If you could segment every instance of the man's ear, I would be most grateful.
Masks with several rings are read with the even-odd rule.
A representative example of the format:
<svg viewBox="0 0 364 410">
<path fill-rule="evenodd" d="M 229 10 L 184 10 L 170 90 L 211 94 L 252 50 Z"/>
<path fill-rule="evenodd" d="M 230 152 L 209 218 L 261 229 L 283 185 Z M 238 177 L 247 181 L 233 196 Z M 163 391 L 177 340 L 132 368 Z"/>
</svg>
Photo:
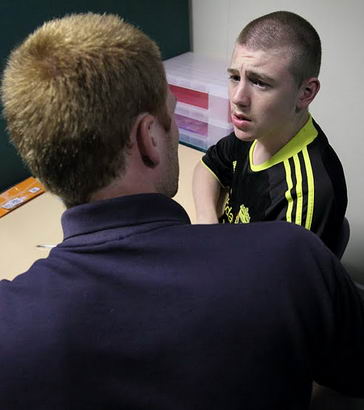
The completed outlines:
<svg viewBox="0 0 364 410">
<path fill-rule="evenodd" d="M 317 77 L 312 77 L 304 81 L 300 88 L 297 103 L 297 110 L 306 109 L 311 103 L 314 99 L 318 92 L 320 88 L 320 83 Z"/>
<path fill-rule="evenodd" d="M 141 159 L 147 167 L 153 168 L 159 164 L 160 160 L 160 156 L 159 152 L 158 141 L 155 135 L 155 122 L 156 120 L 154 116 L 150 114 L 144 114 L 137 120 L 136 129 L 136 140 Z"/>
</svg>

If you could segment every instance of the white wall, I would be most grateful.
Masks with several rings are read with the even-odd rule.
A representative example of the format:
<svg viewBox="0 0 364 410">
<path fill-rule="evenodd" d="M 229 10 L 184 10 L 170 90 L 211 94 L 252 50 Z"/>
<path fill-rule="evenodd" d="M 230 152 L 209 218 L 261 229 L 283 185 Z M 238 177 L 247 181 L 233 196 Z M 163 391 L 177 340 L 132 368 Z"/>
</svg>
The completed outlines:
<svg viewBox="0 0 364 410">
<path fill-rule="evenodd" d="M 364 2 L 360 0 L 257 0 L 192 0 L 192 16 L 193 50 L 199 53 L 226 59 L 228 64 L 231 54 L 234 41 L 241 29 L 251 20 L 272 11 L 285 10 L 295 12 L 310 21 L 320 34 L 323 50 L 322 70 L 320 75 L 321 89 L 311 108 L 311 112 L 325 132 L 342 161 L 347 181 L 349 202 L 347 215 L 351 225 L 351 238 L 343 260 L 348 270 L 355 279 L 364 285 L 364 168 L 364 23 Z"/>
</svg>

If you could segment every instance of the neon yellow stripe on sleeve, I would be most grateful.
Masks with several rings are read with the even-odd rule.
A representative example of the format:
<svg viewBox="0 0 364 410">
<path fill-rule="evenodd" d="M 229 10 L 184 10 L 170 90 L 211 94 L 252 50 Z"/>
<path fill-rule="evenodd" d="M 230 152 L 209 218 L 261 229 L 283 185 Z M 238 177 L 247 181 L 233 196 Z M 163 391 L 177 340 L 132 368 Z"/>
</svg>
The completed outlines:
<svg viewBox="0 0 364 410">
<path fill-rule="evenodd" d="M 296 183 L 296 184 L 297 205 L 295 222 L 298 226 L 302 224 L 302 214 L 303 202 L 302 181 L 302 176 L 300 163 L 297 153 L 293 158 L 295 167 Z"/>
<path fill-rule="evenodd" d="M 307 177 L 308 190 L 307 211 L 306 221 L 305 225 L 306 229 L 311 229 L 312 222 L 314 210 L 314 190 L 315 190 L 313 173 L 310 158 L 308 152 L 307 147 L 304 147 L 302 151 L 306 169 Z"/>
<path fill-rule="evenodd" d="M 291 171 L 289 163 L 289 160 L 284 160 L 284 165 L 285 169 L 287 186 L 288 188 L 286 192 L 285 191 L 285 196 L 287 200 L 288 204 L 286 214 L 286 221 L 291 222 L 292 222 L 292 218 L 293 200 L 291 194 L 291 190 L 293 186 L 292 180 Z"/>
</svg>

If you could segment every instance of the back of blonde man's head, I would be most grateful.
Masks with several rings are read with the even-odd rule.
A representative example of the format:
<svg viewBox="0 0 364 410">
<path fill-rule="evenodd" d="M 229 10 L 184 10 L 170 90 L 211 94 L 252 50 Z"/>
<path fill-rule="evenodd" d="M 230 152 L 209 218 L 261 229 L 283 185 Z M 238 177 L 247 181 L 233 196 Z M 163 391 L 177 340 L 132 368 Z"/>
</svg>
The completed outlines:
<svg viewBox="0 0 364 410">
<path fill-rule="evenodd" d="M 60 196 L 68 207 L 87 202 L 92 193 L 105 186 L 124 171 L 131 127 L 138 114 L 148 112 L 159 117 L 165 128 L 169 128 L 169 119 L 165 109 L 167 87 L 159 50 L 155 43 L 139 30 L 114 15 L 100 15 L 89 13 L 68 16 L 48 22 L 34 32 L 11 54 L 3 76 L 2 91 L 4 114 L 11 140 L 34 175 L 40 179 L 50 191 Z"/>
</svg>

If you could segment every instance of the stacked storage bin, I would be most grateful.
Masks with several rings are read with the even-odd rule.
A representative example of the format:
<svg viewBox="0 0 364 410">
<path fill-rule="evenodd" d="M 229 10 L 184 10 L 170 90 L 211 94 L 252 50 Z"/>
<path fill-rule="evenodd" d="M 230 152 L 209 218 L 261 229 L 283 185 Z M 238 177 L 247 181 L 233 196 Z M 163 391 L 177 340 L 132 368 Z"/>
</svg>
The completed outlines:
<svg viewBox="0 0 364 410">
<path fill-rule="evenodd" d="M 177 99 L 176 114 L 176 120 L 180 135 L 180 142 L 194 147 L 203 151 L 231 132 L 233 128 L 231 122 L 227 84 L 227 66 L 225 62 L 199 55 L 192 52 L 188 52 L 181 55 L 164 61 L 168 84 Z"/>
</svg>

